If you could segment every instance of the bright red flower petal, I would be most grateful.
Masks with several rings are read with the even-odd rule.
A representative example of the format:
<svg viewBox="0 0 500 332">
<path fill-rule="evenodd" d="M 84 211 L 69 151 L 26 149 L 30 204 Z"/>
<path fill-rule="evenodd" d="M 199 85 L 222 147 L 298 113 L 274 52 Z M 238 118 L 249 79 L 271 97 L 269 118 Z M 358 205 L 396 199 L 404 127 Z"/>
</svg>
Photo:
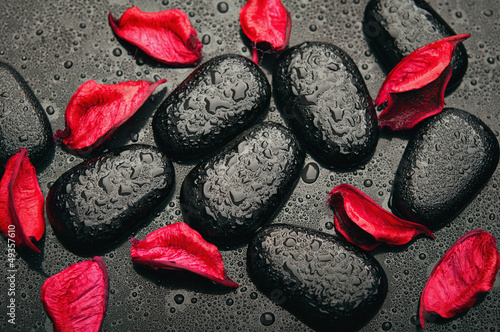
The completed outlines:
<svg viewBox="0 0 500 332">
<path fill-rule="evenodd" d="M 108 291 L 109 287 L 107 270 L 104 262 L 101 258 L 96 256 L 93 259 L 74 264 L 57 274 L 47 279 L 42 287 L 41 296 L 42 303 L 54 326 L 54 331 L 84 331 L 86 332 L 99 331 L 106 311 L 108 299 Z"/>
<path fill-rule="evenodd" d="M 179 9 L 174 9 L 151 13 L 143 12 L 138 7 L 131 7 L 126 10 L 120 19 L 117 19 L 109 12 L 109 23 L 114 33 L 120 38 L 138 47 L 150 56 L 160 62 L 175 66 L 185 66 L 196 65 L 201 60 L 202 54 L 202 43 L 198 40 L 196 31 L 192 26 L 187 15 Z"/>
<path fill-rule="evenodd" d="M 403 59 L 387 76 L 380 89 L 375 102 L 377 106 L 382 105 L 387 102 L 387 105 L 379 116 L 379 123 L 381 127 L 385 127 L 395 131 L 413 128 L 416 124 L 426 118 L 441 112 L 444 106 L 444 92 L 452 73 L 451 60 L 457 44 L 468 38 L 471 34 L 462 34 L 448 37 L 436 41 L 419 48 Z"/>
<path fill-rule="evenodd" d="M 497 274 L 500 267 L 500 255 L 496 245 L 496 238 L 480 229 L 476 229 L 465 234 L 450 247 L 435 266 L 432 271 L 423 290 L 420 300 L 419 316 L 421 327 L 425 329 L 425 320 L 435 313 L 444 318 L 450 318 L 472 307 L 480 295 L 492 289 Z"/>
<path fill-rule="evenodd" d="M 287 45 L 289 40 L 291 25 L 291 19 L 290 14 L 283 5 L 280 0 L 247 0 L 247 3 L 241 8 L 240 15 L 240 21 L 241 27 L 246 36 L 253 42 L 253 49 L 252 60 L 258 65 L 258 50 L 263 51 L 282 51 Z"/>
<path fill-rule="evenodd" d="M 334 221 L 336 229 L 350 242 L 360 247 L 365 250 L 372 250 L 383 243 L 390 245 L 402 245 L 407 243 L 420 234 L 426 234 L 433 238 L 432 232 L 424 226 L 400 219 L 380 206 L 370 197 L 358 189 L 348 184 L 342 184 L 335 187 L 329 194 L 329 202 L 334 210 Z"/>
<path fill-rule="evenodd" d="M 65 131 L 57 130 L 53 136 L 56 141 L 64 144 L 70 149 L 83 154 L 87 153 L 96 148 L 122 124 L 130 118 L 145 102 L 157 87 L 157 86 L 167 81 L 163 79 L 156 82 L 142 81 L 131 81 L 108 85 L 99 84 L 92 80 L 82 84 L 69 101 L 65 112 L 66 126 Z"/>
<path fill-rule="evenodd" d="M 147 235 L 146 239 L 140 240 L 132 239 L 131 257 L 133 262 L 139 264 L 149 266 L 155 268 L 187 270 L 208 278 L 221 284 L 231 287 L 238 287 L 238 284 L 229 279 L 224 268 L 222 257 L 216 246 L 209 243 L 204 240 L 199 233 L 184 223 L 179 222 L 159 229 Z"/>
<path fill-rule="evenodd" d="M 35 169 L 29 160 L 26 149 L 20 149 L 20 152 L 9 159 L 5 167 L 5 172 L 0 183 L 0 229 L 2 233 L 10 239 L 14 239 L 17 246 L 27 246 L 39 254 L 40 250 L 33 244 L 33 240 L 39 241 L 45 230 L 44 205 L 44 198 L 38 183 Z"/>
</svg>

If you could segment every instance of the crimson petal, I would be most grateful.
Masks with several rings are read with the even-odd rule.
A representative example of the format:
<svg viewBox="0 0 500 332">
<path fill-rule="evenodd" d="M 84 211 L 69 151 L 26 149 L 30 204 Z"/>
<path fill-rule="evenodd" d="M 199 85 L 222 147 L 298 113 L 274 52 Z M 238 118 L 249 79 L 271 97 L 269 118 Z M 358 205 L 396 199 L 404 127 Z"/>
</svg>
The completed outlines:
<svg viewBox="0 0 500 332">
<path fill-rule="evenodd" d="M 208 278 L 221 284 L 231 287 L 238 287 L 238 284 L 229 279 L 224 268 L 222 257 L 216 246 L 209 243 L 204 240 L 199 233 L 184 223 L 180 222 L 159 229 L 147 235 L 146 239 L 140 240 L 132 239 L 131 257 L 133 262 L 139 264 L 149 266 L 155 268 L 187 270 Z"/>
<path fill-rule="evenodd" d="M 187 15 L 182 11 L 178 9 L 174 9 L 151 13 L 143 12 L 138 7 L 131 7 L 124 12 L 120 19 L 117 19 L 109 12 L 109 23 L 114 33 L 120 38 L 140 48 L 150 56 L 160 62 L 176 66 L 185 66 L 196 65 L 201 60 L 202 54 L 202 43 L 198 40 L 196 31 L 192 26 Z"/>
<path fill-rule="evenodd" d="M 468 38 L 471 34 L 462 34 L 454 36 L 447 37 L 428 44 L 415 50 L 396 65 L 387 76 L 380 89 L 375 102 L 377 106 L 388 104 L 378 117 L 380 126 L 395 131 L 413 128 L 416 124 L 426 118 L 441 112 L 444 106 L 444 92 L 452 73 L 451 60 L 457 44 Z"/>
<path fill-rule="evenodd" d="M 167 81 L 163 79 L 156 82 L 142 81 L 131 81 L 108 85 L 97 83 L 93 80 L 88 81 L 80 86 L 70 100 L 65 111 L 66 126 L 65 130 L 57 130 L 54 136 L 56 142 L 65 144 L 70 149 L 82 154 L 88 153 L 97 147 L 140 108 L 158 86 Z"/>
<path fill-rule="evenodd" d="M 433 238 L 435 238 L 431 231 L 424 226 L 401 219 L 381 207 L 370 197 L 358 189 L 348 184 L 342 184 L 335 187 L 329 194 L 329 202 L 334 210 L 334 221 L 336 229 L 350 242 L 365 250 L 372 250 L 383 243 L 390 245 L 402 245 L 407 243 L 420 234 L 426 234 Z"/>
<path fill-rule="evenodd" d="M 247 3 L 240 9 L 240 21 L 241 27 L 244 33 L 253 43 L 253 47 L 252 60 L 257 64 L 259 63 L 258 56 L 258 50 L 263 51 L 267 50 L 272 51 L 282 51 L 287 45 L 290 37 L 291 21 L 290 13 L 285 8 L 280 0 L 247 0 Z"/>
<path fill-rule="evenodd" d="M 0 229 L 3 234 L 9 238 L 14 240 L 17 246 L 26 246 L 38 253 L 41 251 L 33 244 L 33 240 L 39 241 L 45 230 L 44 205 L 44 198 L 38 183 L 35 169 L 28 157 L 28 153 L 26 149 L 20 149 L 20 152 L 9 159 L 6 165 L 4 174 L 0 183 Z"/>
<path fill-rule="evenodd" d="M 65 269 L 59 273 L 47 279 L 43 285 L 41 293 L 41 299 L 46 311 L 53 323 L 54 327 L 54 331 L 95 331 L 99 331 L 106 311 L 108 299 L 108 291 L 109 287 L 107 270 L 104 262 L 101 258 L 96 256 L 93 259 L 74 264 Z"/>
<path fill-rule="evenodd" d="M 468 232 L 455 242 L 445 253 L 434 267 L 424 287 L 420 300 L 419 317 L 421 326 L 425 329 L 425 320 L 435 313 L 444 318 L 450 318 L 472 307 L 480 295 L 491 290 L 500 266 L 500 255 L 496 245 L 496 238 L 480 229 L 476 229 Z"/>
</svg>

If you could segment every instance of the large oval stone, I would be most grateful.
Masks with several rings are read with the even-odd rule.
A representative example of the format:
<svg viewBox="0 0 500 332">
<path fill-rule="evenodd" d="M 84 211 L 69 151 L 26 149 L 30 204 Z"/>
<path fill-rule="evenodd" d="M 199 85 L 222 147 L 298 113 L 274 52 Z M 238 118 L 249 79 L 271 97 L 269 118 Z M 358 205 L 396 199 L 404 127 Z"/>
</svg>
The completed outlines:
<svg viewBox="0 0 500 332">
<path fill-rule="evenodd" d="M 433 8 L 426 2 L 422 0 L 370 0 L 365 9 L 363 24 L 365 35 L 388 71 L 392 70 L 402 59 L 418 48 L 434 41 L 457 34 L 453 30 Z M 468 56 L 464 46 L 461 42 L 457 47 L 452 60 L 452 75 L 447 86 L 448 92 L 454 89 L 460 82 L 466 71 L 468 63 Z"/>
<path fill-rule="evenodd" d="M 31 162 L 36 166 L 40 165 L 45 158 L 49 155 L 54 145 L 51 126 L 43 108 L 31 89 L 17 71 L 7 64 L 0 62 L 0 165 L 4 166 L 9 158 L 16 154 L 20 148 L 24 148 L 28 150 L 28 155 Z"/>
<path fill-rule="evenodd" d="M 152 125 L 156 141 L 160 148 L 169 155 L 179 160 L 185 160 L 197 158 L 221 147 L 254 123 L 261 117 L 269 105 L 271 94 L 271 89 L 266 77 L 260 68 L 247 58 L 237 55 L 224 55 L 213 58 L 199 67 L 170 94 L 160 106 L 154 116 Z"/>
<path fill-rule="evenodd" d="M 305 155 L 293 133 L 279 124 L 269 122 L 255 126 L 231 143 L 216 155 L 194 167 L 183 181 L 180 196 L 180 200 L 185 222 L 197 230 L 210 242 L 229 244 L 238 243 L 249 237 L 262 225 L 272 218 L 291 193 L 299 177 L 303 166 Z"/>
<path fill-rule="evenodd" d="M 338 167 L 345 168 L 354 166 L 367 160 L 373 153 L 376 147 L 378 139 L 378 125 L 373 103 L 360 72 L 351 58 L 341 49 L 331 44 L 316 42 L 307 42 L 287 50 L 279 59 L 273 75 L 273 86 L 280 109 L 296 133 L 304 139 L 308 149 L 316 159 L 329 167 Z"/>
<path fill-rule="evenodd" d="M 174 180 L 174 169 L 172 164 L 166 156 L 155 148 L 147 145 L 131 145 L 114 150 L 95 158 L 87 160 L 67 171 L 57 179 L 51 188 L 46 199 L 46 205 L 47 215 L 57 237 L 67 248 L 77 252 L 95 252 L 113 244 L 130 233 L 133 228 L 143 223 L 154 209 L 160 205 L 168 196 L 173 188 Z"/>
<path fill-rule="evenodd" d="M 248 247 L 248 269 L 255 284 L 273 301 L 283 306 L 314 329 L 324 331 L 350 331 L 363 325 L 372 317 L 384 301 L 387 290 L 387 278 L 380 264 L 370 255 L 351 244 L 335 236 L 302 227 L 280 224 L 276 224 L 264 228 L 257 234 Z"/>
<path fill-rule="evenodd" d="M 397 214 L 408 220 L 420 223 L 431 228 L 441 225 L 455 217 L 462 209 L 466 207 L 488 180 L 496 169 L 499 159 L 499 147 L 497 139 L 491 130 L 478 118 L 464 111 L 449 108 L 436 115 L 423 121 L 418 127 L 409 141 L 398 168 L 393 186 L 392 200 L 393 208 Z"/>
</svg>

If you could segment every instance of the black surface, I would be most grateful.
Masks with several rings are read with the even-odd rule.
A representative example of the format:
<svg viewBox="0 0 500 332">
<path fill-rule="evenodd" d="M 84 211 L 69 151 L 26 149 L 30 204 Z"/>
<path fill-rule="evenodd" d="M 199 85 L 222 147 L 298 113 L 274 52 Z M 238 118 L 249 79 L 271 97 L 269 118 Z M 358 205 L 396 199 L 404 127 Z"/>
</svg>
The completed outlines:
<svg viewBox="0 0 500 332">
<path fill-rule="evenodd" d="M 160 88 L 135 116 L 113 135 L 108 147 L 134 142 L 154 144 L 150 118 L 161 101 L 194 69 L 167 67 L 146 58 L 143 53 L 117 40 L 107 23 L 107 14 L 121 15 L 129 6 L 137 5 L 144 11 L 155 11 L 178 7 L 187 12 L 204 45 L 204 61 L 219 54 L 236 53 L 250 58 L 251 54 L 240 33 L 238 14 L 245 1 L 210 2 L 170 0 L 104 1 L 72 1 L 6 0 L 0 2 L 0 60 L 13 66 L 25 78 L 46 111 L 53 130 L 64 128 L 64 110 L 71 96 L 83 82 L 93 79 L 100 83 L 113 83 L 129 80 L 167 78 L 168 82 Z M 229 277 L 240 284 L 240 288 L 232 290 L 216 285 L 199 277 L 179 272 L 160 273 L 133 266 L 130 257 L 130 243 L 124 242 L 101 255 L 107 265 L 110 281 L 109 305 L 103 324 L 104 331 L 149 331 L 170 330 L 183 331 L 216 330 L 243 331 L 308 331 L 307 327 L 286 311 L 259 292 L 248 276 L 246 265 L 246 246 L 221 251 Z M 440 256 L 462 235 L 472 229 L 481 228 L 500 238 L 499 169 L 473 201 L 452 222 L 435 232 L 436 239 L 420 238 L 403 247 L 378 249 L 374 254 L 388 276 L 388 295 L 381 309 L 362 331 L 414 331 L 419 297 L 428 275 Z M 457 32 L 473 34 L 464 44 L 470 57 L 468 69 L 460 86 L 445 99 L 447 106 L 466 110 L 477 116 L 491 128 L 497 137 L 500 129 L 499 94 L 500 78 L 499 1 L 459 0 L 431 0 L 430 4 Z M 299 182 L 294 192 L 273 222 L 291 223 L 333 233 L 333 213 L 326 204 L 327 194 L 335 185 L 346 182 L 358 187 L 387 208 L 394 176 L 409 135 L 382 132 L 374 155 L 366 164 L 348 172 L 338 172 L 320 168 L 319 177 L 314 183 Z M 307 1 L 285 1 L 285 5 L 291 13 L 292 23 L 290 47 L 309 40 L 332 42 L 345 50 L 359 67 L 373 99 L 386 76 L 363 34 L 361 23 L 367 0 Z M 40 290 L 45 279 L 73 263 L 89 258 L 73 254 L 60 245 L 47 221 L 46 235 L 41 245 L 42 255 L 21 252 L 16 259 L 16 320 L 18 331 L 50 331 L 51 325 L 40 301 Z M 500 327 L 500 281 L 495 287 L 465 314 L 455 319 L 428 323 L 425 331 L 498 331 Z M 172 200 L 149 222 L 134 235 L 140 239 L 161 226 L 182 220 L 178 196 L 182 179 L 195 164 L 175 164 L 176 186 Z M 47 195 L 49 185 L 82 159 L 57 148 L 49 166 L 39 170 L 39 179 L 43 194 Z M 5 320 L 8 285 L 6 277 L 7 243 L 3 238 L 0 242 L 1 251 L 0 330 L 14 330 Z M 272 100 L 267 119 L 284 123 Z M 273 66 L 272 57 L 265 57 L 262 67 L 270 80 Z M 306 163 L 313 161 L 308 155 Z"/>
</svg>

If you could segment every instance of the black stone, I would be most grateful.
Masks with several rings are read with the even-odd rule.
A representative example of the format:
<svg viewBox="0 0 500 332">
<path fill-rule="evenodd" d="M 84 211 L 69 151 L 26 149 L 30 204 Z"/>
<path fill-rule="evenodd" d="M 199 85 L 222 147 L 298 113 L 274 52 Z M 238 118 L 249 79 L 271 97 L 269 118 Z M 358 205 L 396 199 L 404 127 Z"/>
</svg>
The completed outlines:
<svg viewBox="0 0 500 332">
<path fill-rule="evenodd" d="M 480 119 L 466 112 L 457 109 L 447 108 L 437 115 L 422 121 L 409 141 L 398 168 L 393 186 L 392 209 L 405 219 L 433 228 L 441 225 L 454 218 L 461 210 L 465 208 L 486 183 L 496 169 L 499 159 L 499 147 L 497 139 L 491 130 Z"/>
<path fill-rule="evenodd" d="M 174 169 L 172 164 L 166 156 L 155 148 L 147 145 L 131 145 L 114 150 L 95 158 L 87 160 L 67 171 L 57 179 L 49 191 L 46 201 L 47 215 L 57 237 L 66 247 L 76 252 L 95 252 L 113 244 L 130 233 L 133 228 L 143 223 L 155 208 L 159 206 L 169 195 L 174 186 Z"/>
<path fill-rule="evenodd" d="M 312 153 L 313 157 L 328 167 L 348 168 L 364 162 L 372 155 L 376 147 L 378 139 L 378 125 L 374 106 L 364 81 L 355 63 L 343 50 L 331 44 L 316 42 L 307 42 L 287 50 L 279 59 L 273 75 L 273 87 L 280 110 L 295 132 L 305 140 L 308 150 Z"/>
<path fill-rule="evenodd" d="M 171 93 L 160 106 L 154 116 L 152 124 L 156 142 L 161 149 L 170 156 L 178 160 L 188 160 L 203 156 L 224 145 L 236 136 L 256 122 L 263 114 L 269 106 L 271 94 L 271 89 L 266 77 L 260 68 L 247 58 L 237 55 L 223 55 L 214 58 L 200 66 Z"/>
<path fill-rule="evenodd" d="M 260 226 L 269 221 L 289 196 L 299 178 L 304 162 L 305 154 L 292 132 L 280 125 L 270 122 L 257 125 L 243 134 L 214 156 L 193 168 L 183 181 L 180 196 L 180 200 L 185 222 L 189 224 L 211 242 L 232 245 L 249 238 Z"/>
<path fill-rule="evenodd" d="M 361 327 L 372 317 L 384 301 L 387 291 L 387 278 L 380 264 L 370 255 L 344 240 L 331 235 L 303 227 L 281 224 L 276 224 L 263 228 L 251 242 L 248 248 L 248 268 L 253 281 L 272 301 L 284 307 L 314 329 L 322 331 L 349 331 Z"/>
<path fill-rule="evenodd" d="M 422 0 L 370 0 L 365 9 L 363 24 L 365 35 L 388 71 L 392 70 L 402 59 L 418 48 L 434 41 L 457 34 L 429 4 Z M 468 56 L 464 46 L 461 42 L 457 47 L 452 62 L 452 74 L 446 90 L 450 92 L 459 84 L 467 69 L 468 61 Z"/>
<path fill-rule="evenodd" d="M 0 62 L 0 165 L 4 166 L 9 158 L 16 154 L 21 147 L 27 149 L 29 159 L 35 166 L 39 166 L 50 153 L 53 149 L 54 145 L 51 126 L 43 108 L 31 89 L 17 71 L 7 64 Z"/>
</svg>

